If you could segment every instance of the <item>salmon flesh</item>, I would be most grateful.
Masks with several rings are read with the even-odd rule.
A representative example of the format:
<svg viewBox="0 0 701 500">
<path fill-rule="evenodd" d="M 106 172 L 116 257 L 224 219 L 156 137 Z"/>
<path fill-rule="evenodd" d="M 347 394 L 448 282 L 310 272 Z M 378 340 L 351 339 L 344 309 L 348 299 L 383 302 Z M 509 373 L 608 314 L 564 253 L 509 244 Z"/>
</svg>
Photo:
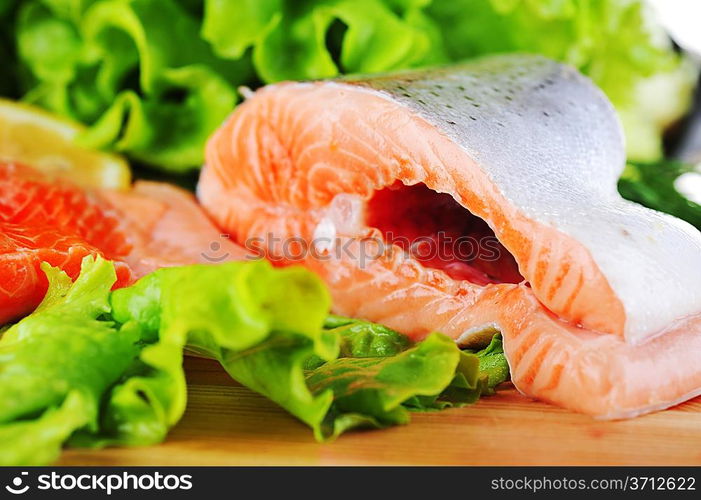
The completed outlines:
<svg viewBox="0 0 701 500">
<path fill-rule="evenodd" d="M 416 339 L 440 330 L 468 348 L 478 346 L 500 330 L 515 386 L 528 395 L 602 418 L 625 418 L 667 407 L 701 393 L 701 233 L 687 223 L 621 199 L 615 186 L 625 164 L 624 140 L 617 116 L 604 94 L 576 70 L 536 55 L 505 55 L 442 68 L 332 81 L 279 83 L 262 88 L 239 107 L 209 141 L 197 196 L 211 216 L 240 243 L 282 265 L 300 263 L 319 274 L 330 287 L 336 312 L 383 323 Z"/>
<path fill-rule="evenodd" d="M 98 190 L 88 192 L 69 183 L 50 179 L 29 167 L 8 163 L 0 163 L 0 326 L 32 312 L 42 300 L 48 287 L 48 281 L 40 266 L 43 261 L 61 269 L 74 279 L 78 276 L 83 258 L 89 255 L 99 255 L 114 261 L 117 278 L 116 287 L 128 285 L 136 279 L 160 267 L 200 263 L 215 263 L 223 260 L 242 259 L 247 253 L 223 236 L 197 204 L 192 194 L 167 184 L 140 181 L 129 192 Z"/>
</svg>

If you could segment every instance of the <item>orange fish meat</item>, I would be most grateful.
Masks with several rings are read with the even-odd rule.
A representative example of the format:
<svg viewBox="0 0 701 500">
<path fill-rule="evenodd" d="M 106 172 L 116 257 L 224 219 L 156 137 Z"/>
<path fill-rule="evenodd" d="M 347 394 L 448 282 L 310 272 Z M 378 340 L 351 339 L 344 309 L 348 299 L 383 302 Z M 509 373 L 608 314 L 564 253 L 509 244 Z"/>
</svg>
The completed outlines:
<svg viewBox="0 0 701 500">
<path fill-rule="evenodd" d="M 46 277 L 39 267 L 44 261 L 65 271 L 73 279 L 77 278 L 83 258 L 88 255 L 100 255 L 115 262 L 117 277 L 116 287 L 126 286 L 139 277 L 160 267 L 243 258 L 247 253 L 222 236 L 196 204 L 192 195 L 171 185 L 138 181 L 131 191 L 85 191 L 68 183 L 47 178 L 31 168 L 15 164 L 0 164 L 0 325 L 17 319 L 31 312 L 42 300 L 48 285 Z"/>
<path fill-rule="evenodd" d="M 701 233 L 685 222 L 622 200 L 615 186 L 625 164 L 622 129 L 611 105 L 595 85 L 571 68 L 537 56 L 507 54 L 450 67 L 333 81 L 280 83 L 263 88 L 248 99 L 210 139 L 197 196 L 210 215 L 240 243 L 281 265 L 300 263 L 319 274 L 330 287 L 336 313 L 378 321 L 419 340 L 433 330 L 443 332 L 468 348 L 481 345 L 500 330 L 515 386 L 525 394 L 602 418 L 625 418 L 671 406 L 701 393 Z"/>
</svg>

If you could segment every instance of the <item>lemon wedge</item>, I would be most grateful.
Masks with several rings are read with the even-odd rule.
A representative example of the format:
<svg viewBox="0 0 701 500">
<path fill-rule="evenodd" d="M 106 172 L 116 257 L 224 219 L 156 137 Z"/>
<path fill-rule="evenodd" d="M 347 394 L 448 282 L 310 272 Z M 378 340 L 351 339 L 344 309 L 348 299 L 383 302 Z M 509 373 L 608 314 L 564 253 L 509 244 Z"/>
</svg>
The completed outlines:
<svg viewBox="0 0 701 500">
<path fill-rule="evenodd" d="M 128 163 L 120 156 L 84 148 L 75 143 L 75 138 L 86 129 L 83 125 L 53 115 L 37 107 L 0 98 L 0 161 L 21 163 L 33 167 L 49 176 L 65 178 L 83 187 L 122 189 L 129 187 L 131 176 Z"/>
</svg>

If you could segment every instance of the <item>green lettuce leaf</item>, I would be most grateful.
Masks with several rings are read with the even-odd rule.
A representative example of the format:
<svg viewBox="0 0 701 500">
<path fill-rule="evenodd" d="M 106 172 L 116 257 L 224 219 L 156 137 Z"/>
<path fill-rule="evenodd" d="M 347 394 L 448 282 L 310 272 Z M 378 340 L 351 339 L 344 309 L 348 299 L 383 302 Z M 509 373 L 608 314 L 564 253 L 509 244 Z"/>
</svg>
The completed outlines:
<svg viewBox="0 0 701 500">
<path fill-rule="evenodd" d="M 130 287 L 109 292 L 116 278 L 112 263 L 87 256 L 75 283 L 59 270 L 43 265 L 50 284 L 45 298 L 35 312 L 3 331 L 0 343 L 0 464 L 43 464 L 56 459 L 64 443 L 72 446 L 145 445 L 161 442 L 186 409 L 186 387 L 182 364 L 185 348 L 217 359 L 234 379 L 274 401 L 312 428 L 317 440 L 330 439 L 354 427 L 381 427 L 409 422 L 409 411 L 427 411 L 472 403 L 502 379 L 493 361 L 501 351 L 497 340 L 478 354 L 462 352 L 451 339 L 435 332 L 417 345 L 390 329 L 369 322 L 328 315 L 330 296 L 317 276 L 301 268 L 275 269 L 265 261 L 227 263 L 219 266 L 201 265 L 157 270 Z"/>
<path fill-rule="evenodd" d="M 313 357 L 307 363 L 311 376 L 318 379 L 323 375 L 327 376 L 330 384 L 342 383 L 353 387 L 359 391 L 363 389 L 371 372 L 367 372 L 367 366 L 378 367 L 401 359 L 397 356 L 414 347 L 420 347 L 432 357 L 445 354 L 444 349 L 459 352 L 457 366 L 452 370 L 453 376 L 449 384 L 444 386 L 443 390 L 425 394 L 418 393 L 417 387 L 404 386 L 416 392 L 401 403 L 402 408 L 392 407 L 392 414 L 397 416 L 395 423 L 401 423 L 408 418 L 405 409 L 411 411 L 424 411 L 437 410 L 474 403 L 480 396 L 493 393 L 496 386 L 508 379 L 509 370 L 501 345 L 500 335 L 496 333 L 488 347 L 478 352 L 459 351 L 454 344 L 450 347 L 441 342 L 446 338 L 440 336 L 440 343 L 431 336 L 416 346 L 405 336 L 382 325 L 360 320 L 331 315 L 326 320 L 323 327 L 340 335 L 340 359 L 328 363 Z M 336 422 L 329 418 L 322 429 L 327 435 L 337 435 L 352 422 L 369 427 L 381 427 L 388 418 L 381 414 L 372 416 L 353 414 L 352 418 L 345 415 Z M 371 386 L 386 391 L 392 389 L 374 381 Z M 344 376 L 337 379 L 333 370 L 337 364 Z M 348 369 L 354 366 L 361 369 L 355 371 Z M 370 358 L 384 358 L 375 361 Z M 426 345 L 432 346 L 429 350 Z"/>
<path fill-rule="evenodd" d="M 238 58 L 252 47 L 255 70 L 264 83 L 292 79 L 309 79 L 331 77 L 341 73 L 372 72 L 425 65 L 445 61 L 439 30 L 420 10 L 425 2 L 389 2 L 382 0 L 319 0 L 302 3 L 282 0 L 250 1 L 239 4 L 218 0 L 207 0 L 202 33 L 205 40 L 209 41 L 221 57 Z M 233 18 L 244 29 L 236 30 L 229 29 Z M 339 39 L 333 39 L 338 33 L 333 28 L 341 27 Z"/>
<path fill-rule="evenodd" d="M 417 394 L 403 402 L 403 406 L 412 411 L 430 411 L 441 410 L 453 407 L 459 407 L 476 402 L 482 395 L 486 395 L 492 392 L 487 384 L 487 377 L 480 373 L 479 366 L 479 359 L 474 355 L 465 351 L 458 351 L 458 361 L 452 378 L 447 386 L 442 391 L 431 394 Z"/>
<path fill-rule="evenodd" d="M 664 162 L 628 164 L 618 184 L 618 190 L 623 197 L 653 209 L 671 214 L 690 223 L 701 230 L 701 205 L 689 200 L 675 188 L 675 180 L 682 174 L 698 171 L 692 166 L 678 161 L 662 161 Z"/>
<path fill-rule="evenodd" d="M 82 139 L 85 145 L 123 152 L 145 164 L 177 173 L 200 167 L 205 141 L 236 104 L 236 87 L 243 84 L 253 88 L 279 80 L 325 78 L 344 73 L 370 73 L 438 64 L 499 52 L 535 52 L 575 65 L 602 87 L 622 114 L 631 159 L 657 159 L 661 150 L 661 131 L 687 110 L 695 78 L 693 66 L 683 63 L 659 27 L 646 15 L 643 0 L 304 0 L 189 0 L 28 0 L 21 2 L 1 1 L 12 29 L 0 36 L 0 50 L 19 56 L 21 67 L 10 64 L 0 70 L 6 72 L 12 88 L 18 84 L 30 100 L 58 113 L 81 121 L 93 127 Z"/>
<path fill-rule="evenodd" d="M 317 277 L 302 268 L 275 270 L 264 261 L 210 266 L 195 266 L 158 270 L 132 287 L 114 292 L 112 302 L 114 319 L 125 325 L 136 323 L 149 337 L 185 339 L 189 349 L 218 360 L 234 379 L 274 401 L 311 427 L 318 439 L 328 439 L 357 426 L 380 427 L 408 422 L 408 409 L 438 408 L 473 402 L 484 392 L 486 379 L 479 374 L 479 358 L 461 352 L 449 338 L 435 334 L 415 346 L 397 332 L 372 323 L 327 315 L 330 304 L 328 294 Z"/>
<path fill-rule="evenodd" d="M 203 38 L 211 43 L 216 53 L 226 59 L 237 59 L 242 57 L 248 48 L 257 44 L 268 35 L 271 30 L 279 24 L 284 0 L 242 0 L 234 3 L 228 0 L 210 0 L 205 2 L 205 7 L 201 33 Z M 231 28 L 236 25 L 236 29 Z"/>
<path fill-rule="evenodd" d="M 274 270 L 266 261 L 229 263 L 219 266 L 193 266 L 160 270 L 139 281 L 135 286 L 114 292 L 112 302 L 115 320 L 127 324 L 136 323 L 151 335 L 157 334 L 159 338 L 177 337 L 186 341 L 189 348 L 199 353 L 218 359 L 233 378 L 268 397 L 311 426 L 318 425 L 331 403 L 331 393 L 312 395 L 305 386 L 302 367 L 305 359 L 314 354 L 325 360 L 334 358 L 338 351 L 337 337 L 323 330 L 322 325 L 330 304 L 328 293 L 315 275 L 300 268 Z"/>
<path fill-rule="evenodd" d="M 324 329 L 340 335 L 340 357 L 360 358 L 383 357 L 394 356 L 414 346 L 409 338 L 385 326 L 362 320 L 333 315 L 329 315 L 324 322 Z M 479 362 L 480 377 L 485 379 L 482 385 L 486 392 L 491 392 L 495 387 L 509 379 L 509 367 L 503 349 L 501 334 L 495 333 L 487 346 L 480 350 L 463 350 L 463 354 L 474 354 Z M 307 369 L 313 369 L 323 364 L 323 360 L 313 358 L 308 361 Z"/>
<path fill-rule="evenodd" d="M 409 409 L 443 408 L 453 404 L 472 402 L 478 399 L 481 393 L 479 382 L 479 363 L 476 357 L 461 353 L 452 340 L 445 336 L 434 333 L 415 346 L 389 357 L 341 357 L 326 363 L 308 373 L 306 379 L 312 393 L 319 394 L 329 391 L 333 392 L 333 403 L 319 428 L 314 429 L 318 438 L 334 437 L 349 429 L 359 427 L 384 427 L 390 425 L 409 423 Z M 451 384 L 456 377 L 460 377 L 460 383 Z"/>
<path fill-rule="evenodd" d="M 209 44 L 199 36 L 200 22 L 175 1 L 154 0 L 70 2 L 56 0 L 52 2 L 28 1 L 20 10 L 17 37 L 20 57 L 34 78 L 27 98 L 56 112 L 87 123 L 94 126 L 81 140 L 83 145 L 125 152 L 144 163 L 179 172 L 198 167 L 203 162 L 203 145 L 207 137 L 231 111 L 237 100 L 235 86 L 250 79 L 251 69 L 249 57 L 227 60 L 215 56 Z"/>
<path fill-rule="evenodd" d="M 76 65 L 80 59 L 81 43 L 80 36 L 76 28 L 68 21 L 54 16 L 50 9 L 39 3 L 29 3 L 22 8 L 18 17 L 17 38 L 17 45 L 20 56 L 27 64 L 33 75 L 40 81 L 53 81 L 55 85 L 66 85 L 76 77 Z"/>
<path fill-rule="evenodd" d="M 410 347 L 411 343 L 408 337 L 382 325 L 366 321 L 333 315 L 329 315 L 325 320 L 324 329 L 341 336 L 340 357 L 386 357 L 396 355 Z"/>
<path fill-rule="evenodd" d="M 510 375 L 509 366 L 503 351 L 501 334 L 497 333 L 492 338 L 488 346 L 478 351 L 463 350 L 457 370 L 452 381 L 442 392 L 432 396 L 418 396 L 406 401 L 404 405 L 412 411 L 422 411 L 439 410 L 451 407 L 474 403 L 481 396 L 494 394 L 496 387 L 509 379 Z"/>
<path fill-rule="evenodd" d="M 203 162 L 203 145 L 211 131 L 221 124 L 237 101 L 236 93 L 227 82 L 205 66 L 189 66 L 163 71 L 161 83 L 169 87 L 166 92 L 144 99 L 132 91 L 124 91 L 117 96 L 112 105 L 101 117 L 79 140 L 84 146 L 94 148 L 111 148 L 123 153 L 130 153 L 132 157 L 150 165 L 163 165 L 176 172 L 186 171 Z M 168 92 L 176 92 L 181 94 L 176 102 L 171 102 Z"/>
<path fill-rule="evenodd" d="M 46 265 L 42 266 L 51 283 L 44 300 L 34 313 L 7 329 L 0 340 L 0 437 L 4 445 L 0 448 L 0 464 L 13 465 L 45 464 L 55 460 L 64 444 L 98 447 L 108 445 L 146 445 L 161 442 L 168 431 L 181 417 L 185 407 L 186 393 L 182 362 L 185 338 L 174 336 L 161 338 L 147 335 L 137 322 L 119 326 L 110 316 L 110 289 L 116 278 L 113 265 L 103 259 L 87 257 L 83 262 L 80 276 L 74 283 L 61 271 Z"/>
<path fill-rule="evenodd" d="M 509 380 L 510 372 L 508 362 L 504 353 L 501 334 L 495 334 L 489 345 L 483 349 L 474 353 L 479 360 L 479 370 L 482 376 L 486 376 L 487 380 L 486 387 L 490 391 L 505 381 Z"/>
<path fill-rule="evenodd" d="M 118 331 L 113 324 L 98 319 L 109 311 L 108 299 L 111 286 L 116 279 L 113 266 L 102 259 L 94 260 L 88 258 L 84 261 L 81 274 L 74 284 L 59 270 L 43 265 L 50 283 L 49 293 L 36 312 L 5 331 L 0 342 L 0 465 L 28 465 L 48 463 L 57 457 L 63 444 L 77 429 L 84 428 L 92 432 L 98 431 L 100 407 L 103 394 L 116 383 L 138 355 L 138 332 L 132 330 Z"/>
</svg>

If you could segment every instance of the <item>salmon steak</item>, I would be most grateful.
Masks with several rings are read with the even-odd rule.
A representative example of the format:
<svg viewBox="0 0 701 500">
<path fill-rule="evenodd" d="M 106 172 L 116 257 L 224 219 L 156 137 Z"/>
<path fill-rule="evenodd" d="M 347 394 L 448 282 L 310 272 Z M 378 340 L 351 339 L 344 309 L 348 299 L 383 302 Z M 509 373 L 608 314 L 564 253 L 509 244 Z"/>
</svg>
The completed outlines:
<svg viewBox="0 0 701 500">
<path fill-rule="evenodd" d="M 220 233 L 196 203 L 191 194 L 170 185 L 150 182 L 137 182 L 131 191 L 124 192 L 104 190 L 89 192 L 65 182 L 50 179 L 29 167 L 15 164 L 0 163 L 0 325 L 18 319 L 34 310 L 46 293 L 48 281 L 40 266 L 43 261 L 63 270 L 73 279 L 78 276 L 83 258 L 88 255 L 99 255 L 115 262 L 117 277 L 116 287 L 129 285 L 136 279 L 160 267 L 228 259 L 243 258 L 246 252 L 226 239 L 222 240 Z"/>
<path fill-rule="evenodd" d="M 331 289 L 336 313 L 383 323 L 418 340 L 435 330 L 451 336 L 459 345 L 475 348 L 501 331 L 514 385 L 526 395 L 601 418 L 626 418 L 668 407 L 701 394 L 701 234 L 688 223 L 622 199 L 615 186 L 625 164 L 624 140 L 617 116 L 603 93 L 574 69 L 538 56 L 505 54 L 450 67 L 330 81 L 278 83 L 254 92 L 210 139 L 198 188 L 198 198 L 214 220 L 240 243 L 280 265 L 299 263 L 319 274 Z"/>
</svg>

